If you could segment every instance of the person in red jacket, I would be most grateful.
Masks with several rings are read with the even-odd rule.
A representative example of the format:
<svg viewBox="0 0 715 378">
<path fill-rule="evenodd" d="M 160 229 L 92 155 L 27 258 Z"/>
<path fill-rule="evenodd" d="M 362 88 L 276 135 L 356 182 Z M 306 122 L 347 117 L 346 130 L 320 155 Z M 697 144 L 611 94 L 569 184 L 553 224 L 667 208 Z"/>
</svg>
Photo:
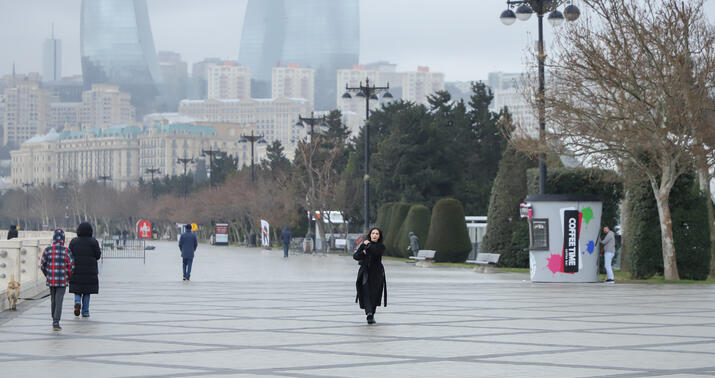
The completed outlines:
<svg viewBox="0 0 715 378">
<path fill-rule="evenodd" d="M 51 306 L 51 311 L 53 322 L 53 328 L 56 332 L 62 329 L 59 324 L 62 311 L 62 304 L 64 295 L 71 276 L 75 268 L 74 260 L 71 252 L 68 248 L 64 246 L 65 236 L 63 229 L 55 229 L 52 244 L 43 251 L 40 268 L 46 278 L 46 285 L 50 288 Z"/>
</svg>

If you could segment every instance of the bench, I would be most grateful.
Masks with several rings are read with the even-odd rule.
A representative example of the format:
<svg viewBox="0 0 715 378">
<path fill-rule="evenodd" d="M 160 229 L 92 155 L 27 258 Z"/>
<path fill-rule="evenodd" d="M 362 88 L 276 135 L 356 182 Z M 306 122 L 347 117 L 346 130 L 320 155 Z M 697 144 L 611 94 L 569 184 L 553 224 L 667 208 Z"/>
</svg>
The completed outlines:
<svg viewBox="0 0 715 378">
<path fill-rule="evenodd" d="M 467 263 L 477 264 L 477 267 L 475 267 L 475 271 L 488 272 L 492 272 L 491 266 L 496 266 L 501 255 L 502 254 L 490 253 L 478 253 L 476 260 L 466 260 Z"/>
<path fill-rule="evenodd" d="M 419 250 L 417 256 L 410 256 L 409 258 L 416 261 L 416 266 L 425 267 L 430 266 L 433 259 L 436 253 L 436 250 Z"/>
</svg>

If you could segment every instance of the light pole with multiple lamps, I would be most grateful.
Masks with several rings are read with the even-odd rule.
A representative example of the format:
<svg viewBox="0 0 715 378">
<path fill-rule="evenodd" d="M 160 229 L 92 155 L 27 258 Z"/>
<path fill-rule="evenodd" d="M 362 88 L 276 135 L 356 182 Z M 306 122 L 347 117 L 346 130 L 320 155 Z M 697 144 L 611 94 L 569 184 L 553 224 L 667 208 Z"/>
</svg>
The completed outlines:
<svg viewBox="0 0 715 378">
<path fill-rule="evenodd" d="M 189 158 L 186 157 L 182 158 L 178 158 L 177 160 L 177 164 L 182 164 L 184 173 L 183 174 L 183 194 L 185 200 L 187 197 L 187 165 L 193 163 L 194 163 L 194 158 Z"/>
<path fill-rule="evenodd" d="M 393 97 L 389 91 L 389 82 L 385 87 L 372 85 L 367 77 L 364 86 L 361 81 L 357 87 L 350 87 L 346 84 L 346 91 L 341 98 L 348 99 L 352 98 L 349 92 L 356 92 L 356 97 L 364 97 L 366 105 L 365 109 L 366 111 L 365 115 L 366 119 L 364 128 L 365 132 L 364 151 L 365 149 L 364 166 L 364 216 L 364 232 L 367 233 L 370 224 L 369 219 L 369 154 L 369 106 L 370 100 L 379 100 L 377 94 L 384 92 L 383 99 L 392 99 Z"/>
<path fill-rule="evenodd" d="M 522 21 L 528 20 L 534 12 L 538 18 L 538 66 L 539 88 L 538 96 L 539 118 L 539 141 L 544 144 L 545 138 L 545 56 L 543 36 L 543 18 L 545 14 L 549 13 L 547 20 L 554 26 L 559 26 L 565 21 L 574 21 L 578 19 L 580 15 L 580 11 L 577 6 L 570 4 L 564 8 L 563 13 L 556 8 L 567 1 L 560 0 L 507 0 L 508 9 L 501 13 L 500 19 L 504 25 L 511 25 L 515 22 L 517 18 Z M 539 152 L 539 194 L 546 194 L 546 179 L 547 175 L 546 160 L 546 152 Z M 517 7 L 515 12 L 510 8 Z"/>
<path fill-rule="evenodd" d="M 306 124 L 310 126 L 310 137 L 311 143 L 313 140 L 314 130 L 314 126 L 318 124 L 321 129 L 327 129 L 328 127 L 327 119 L 325 115 L 321 117 L 315 117 L 313 112 L 311 112 L 311 117 L 306 117 L 298 116 L 298 120 L 295 125 L 299 127 L 305 127 Z"/>
<path fill-rule="evenodd" d="M 107 175 L 100 175 L 99 177 L 98 175 L 98 180 L 102 181 L 104 186 L 106 187 L 107 181 L 111 181 L 111 176 Z"/>
<path fill-rule="evenodd" d="M 213 187 L 213 163 L 214 155 L 216 155 L 220 153 L 221 151 L 217 149 L 213 149 L 209 148 L 208 150 L 206 149 L 202 149 L 201 152 L 201 156 L 204 157 L 207 155 L 209 156 L 209 165 L 208 169 L 209 183 L 210 187 Z M 216 157 L 218 160 L 218 156 Z"/>
<path fill-rule="evenodd" d="M 28 228 L 29 219 L 30 215 L 29 213 L 30 205 L 29 206 L 30 198 L 30 188 L 34 186 L 34 184 L 32 183 L 24 183 L 21 185 L 25 188 L 26 194 L 26 213 L 24 229 L 27 230 Z"/>
<path fill-rule="evenodd" d="M 248 142 L 251 143 L 251 182 L 255 182 L 254 163 L 254 143 L 258 142 L 259 144 L 263 144 L 267 143 L 263 135 L 254 135 L 254 131 L 252 130 L 250 135 L 241 135 L 240 143 L 244 143 Z"/>
<path fill-rule="evenodd" d="M 154 167 L 145 169 L 145 172 L 151 175 L 152 196 L 152 198 L 155 198 L 155 191 L 154 176 L 155 172 L 156 174 L 160 174 L 161 172 L 160 168 L 152 168 Z"/>
</svg>

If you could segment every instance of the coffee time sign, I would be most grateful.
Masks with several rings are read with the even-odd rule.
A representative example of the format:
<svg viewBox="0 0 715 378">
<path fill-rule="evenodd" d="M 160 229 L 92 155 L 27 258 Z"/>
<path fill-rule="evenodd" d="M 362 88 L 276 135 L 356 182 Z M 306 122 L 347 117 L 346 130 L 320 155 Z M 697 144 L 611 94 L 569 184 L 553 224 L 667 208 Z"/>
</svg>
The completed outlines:
<svg viewBox="0 0 715 378">
<path fill-rule="evenodd" d="M 579 247 L 580 225 L 581 221 L 580 216 L 580 212 L 577 210 L 565 210 L 563 213 L 563 220 L 564 230 L 563 234 L 564 238 L 562 256 L 563 254 L 563 269 L 564 273 L 575 273 L 579 271 Z"/>
</svg>

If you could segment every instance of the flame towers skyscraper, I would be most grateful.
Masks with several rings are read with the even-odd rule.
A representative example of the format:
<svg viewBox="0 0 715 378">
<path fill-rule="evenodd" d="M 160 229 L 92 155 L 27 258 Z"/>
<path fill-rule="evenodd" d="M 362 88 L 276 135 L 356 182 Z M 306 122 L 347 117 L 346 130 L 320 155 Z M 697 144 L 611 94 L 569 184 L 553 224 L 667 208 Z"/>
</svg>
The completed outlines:
<svg viewBox="0 0 715 378">
<path fill-rule="evenodd" d="M 81 10 L 81 49 L 83 80 L 86 88 L 96 83 L 111 83 L 119 86 L 121 90 L 131 94 L 131 101 L 137 110 L 138 116 L 151 111 L 158 92 L 158 85 L 161 81 L 161 75 L 153 41 L 146 0 L 83 0 Z"/>
<path fill-rule="evenodd" d="M 335 108 L 337 69 L 350 68 L 359 61 L 359 7 L 358 0 L 304 0 L 300 1 L 280 0 L 249 0 L 247 7 L 243 29 L 239 54 L 239 63 L 248 66 L 251 70 L 253 97 L 269 97 L 271 89 L 271 69 L 279 63 L 295 63 L 315 69 L 316 108 L 326 110 Z"/>
</svg>

